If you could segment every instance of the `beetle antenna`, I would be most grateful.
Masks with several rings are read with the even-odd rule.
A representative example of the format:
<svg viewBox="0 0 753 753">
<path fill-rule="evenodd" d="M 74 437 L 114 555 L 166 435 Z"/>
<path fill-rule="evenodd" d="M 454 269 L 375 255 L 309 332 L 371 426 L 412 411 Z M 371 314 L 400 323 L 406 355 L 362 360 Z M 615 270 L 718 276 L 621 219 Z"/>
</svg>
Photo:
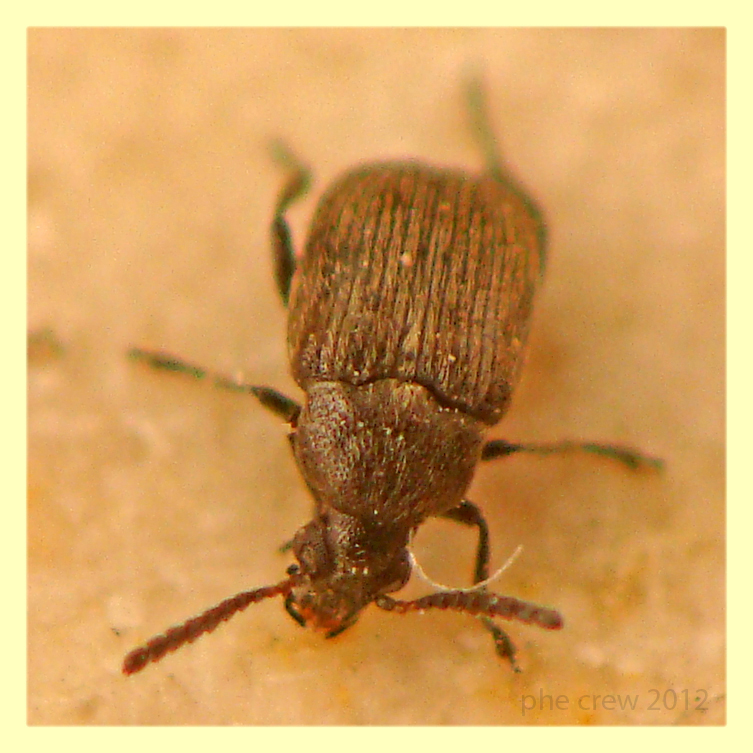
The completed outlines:
<svg viewBox="0 0 753 753">
<path fill-rule="evenodd" d="M 133 650 L 125 657 L 121 670 L 126 676 L 141 671 L 147 664 L 159 661 L 167 654 L 176 650 L 185 644 L 193 642 L 203 634 L 215 630 L 219 625 L 250 605 L 265 599 L 280 595 L 287 595 L 292 589 L 295 582 L 295 573 L 291 573 L 289 577 L 277 584 L 239 593 L 223 601 L 211 608 L 179 625 L 170 628 L 162 634 L 156 636 L 141 646 Z"/>
<path fill-rule="evenodd" d="M 397 600 L 385 595 L 378 596 L 375 601 L 376 606 L 386 611 L 391 611 L 402 614 L 412 611 L 422 612 L 432 608 L 459 611 L 474 615 L 507 619 L 535 625 L 544 629 L 557 630 L 563 628 L 564 620 L 558 611 L 514 598 L 484 591 L 448 590 L 431 594 L 421 598 L 409 601 Z"/>
</svg>

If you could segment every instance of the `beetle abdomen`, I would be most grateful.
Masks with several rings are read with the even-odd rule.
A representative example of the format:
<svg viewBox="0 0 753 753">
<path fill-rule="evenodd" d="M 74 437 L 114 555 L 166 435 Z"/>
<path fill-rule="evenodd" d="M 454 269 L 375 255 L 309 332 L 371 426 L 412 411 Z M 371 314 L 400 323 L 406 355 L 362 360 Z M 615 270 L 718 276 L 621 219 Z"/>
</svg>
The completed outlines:
<svg viewBox="0 0 753 753">
<path fill-rule="evenodd" d="M 490 177 L 469 177 L 459 171 L 435 169 L 412 163 L 385 163 L 365 166 L 345 174 L 323 197 L 315 214 L 305 252 L 294 278 L 288 334 L 293 375 L 301 386 L 309 380 L 337 380 L 356 385 L 384 378 L 416 382 L 430 389 L 440 403 L 460 409 L 490 425 L 497 422 L 506 409 L 520 369 L 536 284 L 541 270 L 543 250 L 539 247 L 540 223 L 528 199 Z"/>
</svg>

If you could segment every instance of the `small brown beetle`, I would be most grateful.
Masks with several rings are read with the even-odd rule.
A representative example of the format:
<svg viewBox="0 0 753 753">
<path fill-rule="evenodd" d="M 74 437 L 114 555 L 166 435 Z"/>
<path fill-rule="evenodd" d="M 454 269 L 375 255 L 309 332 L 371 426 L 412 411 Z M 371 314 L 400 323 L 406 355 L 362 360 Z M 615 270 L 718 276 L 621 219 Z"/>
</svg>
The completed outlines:
<svg viewBox="0 0 753 753">
<path fill-rule="evenodd" d="M 293 428 L 289 436 L 295 459 L 316 503 L 313 520 L 299 530 L 288 546 L 297 560 L 280 583 L 238 594 L 149 641 L 126 656 L 122 671 L 129 675 L 209 631 L 252 603 L 274 596 L 284 596 L 286 610 L 299 624 L 319 629 L 329 638 L 351 626 L 368 603 L 395 613 L 447 608 L 479 616 L 494 638 L 497 653 L 517 668 L 513 643 L 492 618 L 512 619 L 558 630 L 564 623 L 557 611 L 487 591 L 489 548 L 487 525 L 479 509 L 464 497 L 478 462 L 522 451 L 546 453 L 577 447 L 615 458 L 633 467 L 660 463 L 627 448 L 596 444 L 519 445 L 500 440 L 484 441 L 485 431 L 498 422 L 507 409 L 522 365 L 534 295 L 545 264 L 545 226 L 539 211 L 502 164 L 487 119 L 481 86 L 474 84 L 468 90 L 474 129 L 486 155 L 487 173 L 473 177 L 456 170 L 434 168 L 415 162 L 370 164 L 348 172 L 333 185 L 318 204 L 302 259 L 296 260 L 285 215 L 290 205 L 307 190 L 309 172 L 286 151 L 279 152 L 291 174 L 278 199 L 272 225 L 277 283 L 283 301 L 290 304 L 288 342 L 293 376 L 307 395 L 303 406 L 273 389 L 239 383 L 158 352 L 135 350 L 131 354 L 153 366 L 213 380 L 220 386 L 252 394 Z M 402 588 L 411 576 L 410 537 L 429 516 L 441 516 L 479 529 L 473 588 L 439 591 L 412 601 L 395 600 L 390 594 Z"/>
</svg>

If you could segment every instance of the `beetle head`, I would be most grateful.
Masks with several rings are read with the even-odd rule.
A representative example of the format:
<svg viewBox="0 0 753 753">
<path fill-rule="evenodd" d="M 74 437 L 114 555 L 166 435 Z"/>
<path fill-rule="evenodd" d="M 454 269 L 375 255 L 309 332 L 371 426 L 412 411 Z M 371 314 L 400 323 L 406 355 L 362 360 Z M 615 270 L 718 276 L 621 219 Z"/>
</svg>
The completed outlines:
<svg viewBox="0 0 753 753">
<path fill-rule="evenodd" d="M 361 522 L 351 516 L 329 510 L 327 514 L 315 519 L 299 530 L 291 544 L 299 564 L 290 566 L 288 572 L 294 585 L 284 601 L 287 611 L 300 625 L 324 631 L 329 638 L 337 635 L 355 622 L 360 611 L 379 595 L 396 591 L 403 587 L 410 577 L 411 567 L 407 546 L 407 534 L 397 536 L 392 532 L 366 529 Z"/>
</svg>

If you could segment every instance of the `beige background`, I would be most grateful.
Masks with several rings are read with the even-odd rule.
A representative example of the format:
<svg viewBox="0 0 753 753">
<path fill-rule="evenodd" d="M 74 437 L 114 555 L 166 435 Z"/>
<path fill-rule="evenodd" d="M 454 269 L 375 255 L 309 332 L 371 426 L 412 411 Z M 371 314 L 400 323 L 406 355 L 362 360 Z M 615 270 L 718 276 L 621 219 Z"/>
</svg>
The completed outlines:
<svg viewBox="0 0 753 753">
<path fill-rule="evenodd" d="M 29 328 L 51 327 L 65 346 L 62 356 L 33 350 L 29 372 L 29 722 L 36 724 L 716 724 L 725 719 L 724 516 L 724 33 L 719 30 L 203 30 L 77 31 L 48 29 L 29 35 Z M 315 197 L 338 172 L 361 160 L 407 156 L 475 168 L 481 163 L 467 128 L 459 87 L 470 64 L 485 70 L 496 126 L 510 162 L 543 205 L 551 225 L 551 265 L 539 299 L 526 374 L 510 414 L 493 434 L 515 440 L 592 439 L 628 442 L 667 459 L 664 475 L 634 474 L 589 456 L 508 459 L 481 468 L 470 496 L 488 513 L 497 565 L 521 542 L 524 554 L 497 584 L 497 590 L 558 606 L 568 623 L 560 634 L 510 624 L 525 672 L 517 677 L 496 660 L 485 632 L 469 617 L 441 613 L 398 617 L 369 608 L 355 627 L 332 642 L 296 627 L 276 600 L 252 607 L 220 630 L 127 680 L 118 673 L 122 657 L 134 644 L 239 590 L 278 581 L 289 560 L 275 549 L 308 519 L 310 503 L 290 456 L 283 427 L 253 401 L 136 367 L 123 356 L 131 343 L 161 348 L 300 396 L 287 374 L 283 311 L 272 282 L 267 226 L 281 178 L 266 149 L 270 137 L 285 137 L 315 168 L 315 191 L 292 215 L 299 248 Z M 474 538 L 456 525 L 427 524 L 416 551 L 431 577 L 454 586 L 467 584 Z M 535 696 L 535 707 L 522 716 L 522 696 Z M 618 707 L 629 693 L 636 709 Z M 708 711 L 693 711 L 700 694 Z"/>
</svg>

